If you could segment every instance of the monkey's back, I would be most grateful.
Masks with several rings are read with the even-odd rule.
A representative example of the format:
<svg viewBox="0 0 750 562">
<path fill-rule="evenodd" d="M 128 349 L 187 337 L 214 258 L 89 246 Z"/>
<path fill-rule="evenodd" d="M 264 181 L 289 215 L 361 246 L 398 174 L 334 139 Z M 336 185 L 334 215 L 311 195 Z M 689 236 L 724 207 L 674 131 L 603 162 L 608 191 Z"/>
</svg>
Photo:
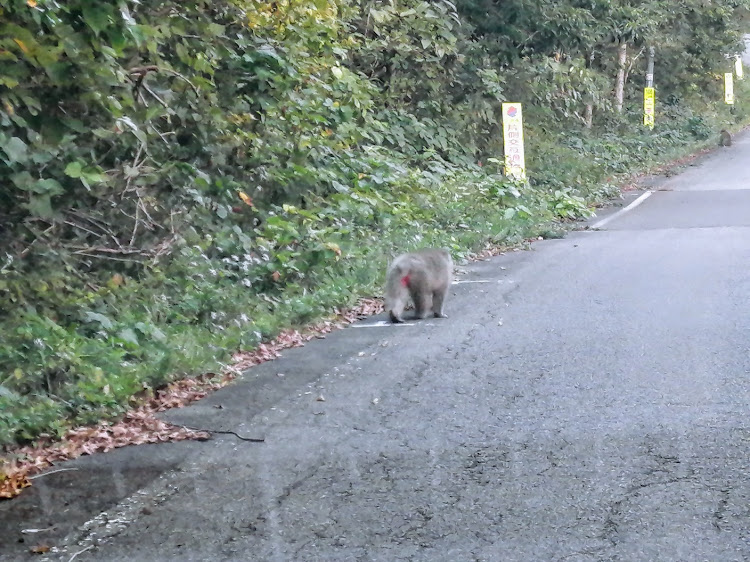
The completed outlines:
<svg viewBox="0 0 750 562">
<path fill-rule="evenodd" d="M 447 249 L 435 249 L 429 248 L 419 250 L 401 255 L 394 259 L 388 269 L 387 278 L 388 285 L 399 283 L 402 277 L 407 275 L 419 280 L 433 290 L 450 284 L 452 276 L 453 264 L 450 254 Z M 389 286 L 387 290 L 393 288 Z"/>
</svg>

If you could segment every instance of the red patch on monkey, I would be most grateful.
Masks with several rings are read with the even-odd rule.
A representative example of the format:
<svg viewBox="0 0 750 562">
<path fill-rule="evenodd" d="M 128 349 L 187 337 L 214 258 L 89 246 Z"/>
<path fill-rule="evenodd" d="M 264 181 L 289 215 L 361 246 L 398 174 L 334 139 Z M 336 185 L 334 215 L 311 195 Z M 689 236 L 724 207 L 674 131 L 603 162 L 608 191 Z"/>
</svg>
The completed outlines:
<svg viewBox="0 0 750 562">
<path fill-rule="evenodd" d="M 410 277 L 409 275 L 405 275 L 405 276 L 401 278 L 401 283 L 404 287 L 408 287 L 410 279 Z"/>
</svg>

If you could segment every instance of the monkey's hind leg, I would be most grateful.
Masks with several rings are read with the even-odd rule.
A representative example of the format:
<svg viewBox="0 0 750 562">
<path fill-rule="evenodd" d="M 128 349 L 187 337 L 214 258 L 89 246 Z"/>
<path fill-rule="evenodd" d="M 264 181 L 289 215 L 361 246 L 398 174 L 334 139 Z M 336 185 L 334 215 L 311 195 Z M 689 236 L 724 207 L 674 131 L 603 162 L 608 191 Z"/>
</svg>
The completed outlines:
<svg viewBox="0 0 750 562">
<path fill-rule="evenodd" d="M 404 321 L 399 314 L 396 314 L 392 309 L 389 313 L 390 321 L 393 323 L 403 323 Z"/>
<path fill-rule="evenodd" d="M 432 310 L 435 318 L 449 318 L 443 311 L 444 302 L 447 291 L 447 287 L 442 287 L 433 292 L 433 303 Z"/>
<path fill-rule="evenodd" d="M 426 318 L 430 309 L 430 293 L 422 289 L 416 289 L 411 292 L 411 296 L 414 303 L 415 311 L 415 319 L 422 319 Z"/>
</svg>

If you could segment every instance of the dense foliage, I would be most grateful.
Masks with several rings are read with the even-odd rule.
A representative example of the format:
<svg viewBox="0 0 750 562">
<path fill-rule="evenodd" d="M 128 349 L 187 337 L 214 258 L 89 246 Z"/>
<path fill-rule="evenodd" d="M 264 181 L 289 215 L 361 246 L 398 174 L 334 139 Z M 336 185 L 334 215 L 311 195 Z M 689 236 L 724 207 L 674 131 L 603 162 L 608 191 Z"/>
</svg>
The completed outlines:
<svg viewBox="0 0 750 562">
<path fill-rule="evenodd" d="M 721 103 L 721 75 L 732 67 L 724 55 L 737 52 L 746 0 L 682 0 L 678 2 L 482 0 L 274 0 L 99 0 L 0 0 L 0 437 L 6 445 L 121 411 L 134 395 L 187 372 L 212 368 L 236 349 L 252 347 L 284 326 L 322 316 L 362 294 L 378 292 L 386 260 L 395 251 L 426 245 L 444 245 L 463 256 L 489 243 L 505 244 L 555 229 L 552 222 L 585 217 L 592 205 L 616 193 L 613 178 L 689 150 L 719 128 L 745 120 L 741 104 L 732 114 Z M 500 103 L 507 100 L 525 102 L 529 182 L 521 185 L 502 176 Z M 656 47 L 659 112 L 653 133 L 639 126 L 642 78 L 648 46 Z M 618 66 L 616 50 L 628 46 L 624 113 L 615 112 L 612 91 Z"/>
</svg>

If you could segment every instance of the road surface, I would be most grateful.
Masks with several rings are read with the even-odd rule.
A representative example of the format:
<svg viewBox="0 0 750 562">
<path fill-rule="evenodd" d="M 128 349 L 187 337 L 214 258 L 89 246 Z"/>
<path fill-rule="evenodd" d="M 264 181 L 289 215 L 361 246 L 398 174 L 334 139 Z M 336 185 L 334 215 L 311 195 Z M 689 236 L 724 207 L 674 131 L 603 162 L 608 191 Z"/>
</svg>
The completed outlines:
<svg viewBox="0 0 750 562">
<path fill-rule="evenodd" d="M 641 204 L 589 230 L 534 244 L 533 249 L 463 266 L 446 305 L 449 320 L 428 320 L 403 326 L 381 326 L 375 317 L 251 370 L 244 379 L 193 406 L 166 414 L 170 421 L 266 438 L 261 445 L 218 434 L 212 441 L 132 447 L 67 463 L 80 469 L 40 478 L 20 499 L 0 504 L 0 560 L 22 559 L 30 544 L 47 541 L 55 547 L 45 558 L 108 561 L 156 560 L 371 561 L 750 561 L 750 165 L 750 138 L 738 137 L 733 147 L 715 151 L 681 174 L 656 183 Z M 56 527 L 31 537 L 21 529 Z"/>
</svg>

